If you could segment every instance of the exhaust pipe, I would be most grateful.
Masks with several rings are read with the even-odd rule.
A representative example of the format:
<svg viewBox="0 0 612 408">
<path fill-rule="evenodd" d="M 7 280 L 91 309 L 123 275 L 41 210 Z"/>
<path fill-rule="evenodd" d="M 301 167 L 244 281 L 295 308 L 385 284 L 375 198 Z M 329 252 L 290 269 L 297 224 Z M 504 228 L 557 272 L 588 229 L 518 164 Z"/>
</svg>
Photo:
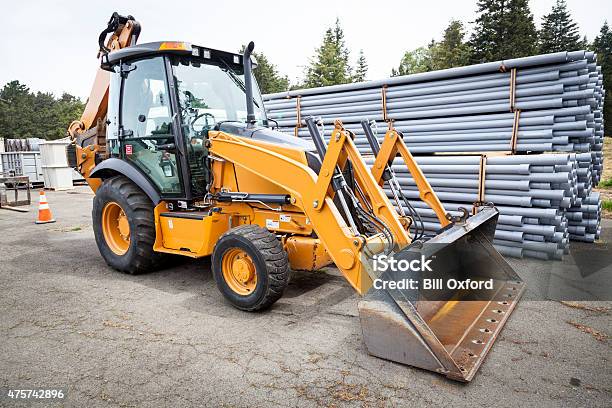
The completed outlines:
<svg viewBox="0 0 612 408">
<path fill-rule="evenodd" d="M 245 48 L 243 55 L 243 60 L 245 83 L 246 104 L 247 112 L 247 118 L 246 120 L 249 127 L 254 125 L 256 121 L 254 110 L 253 96 L 252 73 L 252 68 L 251 55 L 254 49 L 254 43 L 252 40 Z"/>
</svg>

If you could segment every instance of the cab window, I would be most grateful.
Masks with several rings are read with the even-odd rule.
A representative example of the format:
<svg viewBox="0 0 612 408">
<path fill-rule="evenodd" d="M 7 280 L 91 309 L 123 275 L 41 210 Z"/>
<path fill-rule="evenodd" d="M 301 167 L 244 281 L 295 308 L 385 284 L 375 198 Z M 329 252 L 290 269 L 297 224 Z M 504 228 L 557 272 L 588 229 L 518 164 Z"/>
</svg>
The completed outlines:
<svg viewBox="0 0 612 408">
<path fill-rule="evenodd" d="M 172 125 L 170 102 L 163 57 L 158 57 L 131 62 L 124 66 L 124 76 L 121 93 L 122 97 L 120 123 L 122 138 L 122 153 L 124 158 L 137 166 L 155 183 L 162 194 L 178 195 L 182 193 L 180 179 L 175 152 L 176 148 Z"/>
</svg>

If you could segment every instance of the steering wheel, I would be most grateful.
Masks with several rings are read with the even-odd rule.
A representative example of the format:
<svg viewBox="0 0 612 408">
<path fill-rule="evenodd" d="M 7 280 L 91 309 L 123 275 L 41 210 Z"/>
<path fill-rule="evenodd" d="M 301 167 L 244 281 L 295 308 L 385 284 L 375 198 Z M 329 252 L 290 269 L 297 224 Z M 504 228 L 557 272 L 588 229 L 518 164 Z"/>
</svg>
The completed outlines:
<svg viewBox="0 0 612 408">
<path fill-rule="evenodd" d="M 210 123 L 211 123 L 212 123 L 213 127 L 216 122 L 216 120 L 215 116 L 210 113 L 206 112 L 205 113 L 201 113 L 197 115 L 191 120 L 190 125 L 191 130 L 196 133 L 201 133 L 202 131 L 203 130 L 197 131 L 195 128 L 195 124 L 199 119 L 204 118 L 206 122 L 202 129 L 206 128 L 210 130 L 211 126 Z M 209 122 L 209 118 L 211 118 L 211 122 Z"/>
</svg>

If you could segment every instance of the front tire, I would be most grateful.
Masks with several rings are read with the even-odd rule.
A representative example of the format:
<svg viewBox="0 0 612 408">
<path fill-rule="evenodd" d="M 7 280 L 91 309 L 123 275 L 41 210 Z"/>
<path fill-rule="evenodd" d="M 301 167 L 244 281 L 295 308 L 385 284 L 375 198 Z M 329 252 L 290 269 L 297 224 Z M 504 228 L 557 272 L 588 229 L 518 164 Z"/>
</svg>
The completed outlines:
<svg viewBox="0 0 612 408">
<path fill-rule="evenodd" d="M 267 230 L 256 225 L 245 225 L 231 229 L 219 238 L 212 255 L 212 272 L 219 290 L 230 303 L 239 309 L 247 311 L 263 310 L 269 307 L 281 297 L 289 282 L 289 270 L 288 255 L 275 235 Z"/>
<path fill-rule="evenodd" d="M 122 176 L 117 176 L 104 181 L 97 191 L 93 203 L 92 215 L 94 234 L 100 253 L 108 265 L 119 271 L 131 274 L 139 274 L 157 269 L 160 265 L 163 255 L 152 251 L 155 240 L 154 207 L 148 196 L 126 177 Z"/>
</svg>

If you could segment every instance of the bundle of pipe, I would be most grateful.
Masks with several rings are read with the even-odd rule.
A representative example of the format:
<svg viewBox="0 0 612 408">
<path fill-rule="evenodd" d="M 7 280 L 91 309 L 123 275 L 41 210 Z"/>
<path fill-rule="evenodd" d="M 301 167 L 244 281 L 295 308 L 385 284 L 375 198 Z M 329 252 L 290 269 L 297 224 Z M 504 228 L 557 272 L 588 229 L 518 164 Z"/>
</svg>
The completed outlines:
<svg viewBox="0 0 612 408">
<path fill-rule="evenodd" d="M 593 180 L 599 180 L 601 172 L 601 168 L 593 164 L 593 156 L 596 152 L 576 154 L 577 167 L 577 187 L 581 195 L 582 200 L 575 202 L 567 211 L 566 217 L 568 218 L 570 239 L 579 241 L 592 242 L 599 238 L 601 231 L 601 202 L 599 193 L 592 191 Z"/>
<path fill-rule="evenodd" d="M 484 177 L 484 201 L 493 203 L 501 210 L 494 242 L 499 251 L 504 255 L 520 257 L 525 256 L 543 259 L 559 259 L 569 251 L 569 239 L 592 242 L 600 237 L 601 207 L 599 193 L 592 191 L 592 178 L 590 154 L 567 153 L 563 154 L 552 154 L 501 156 L 486 157 Z M 459 215 L 459 206 L 471 210 L 472 204 L 479 199 L 480 171 L 480 156 L 461 155 L 457 156 L 417 156 L 415 159 L 446 208 L 453 215 Z M 393 167 L 404 193 L 423 220 L 424 229 L 432 234 L 441 228 L 435 213 L 420 201 L 418 190 L 407 168 L 400 158 L 395 160 Z M 368 157 L 365 162 L 372 166 L 374 158 Z M 387 190 L 390 200 L 394 196 Z"/>
<path fill-rule="evenodd" d="M 571 207 L 567 211 L 566 215 L 568 219 L 568 226 L 569 236 L 571 240 L 587 242 L 593 242 L 600 237 L 601 231 L 601 202 L 599 192 L 592 192 L 578 204 Z"/>
<path fill-rule="evenodd" d="M 601 210 L 600 195 L 590 190 L 600 181 L 603 165 L 603 77 L 593 52 L 577 51 L 555 53 L 359 83 L 307 89 L 264 95 L 268 117 L 277 121 L 281 130 L 306 138 L 310 137 L 302 120 L 307 116 L 319 117 L 328 129 L 335 119 L 342 120 L 345 127 L 353 132 L 358 149 L 367 156 L 372 154 L 359 122 L 363 119 L 378 121 L 380 127 L 386 127 L 385 121 L 393 121 L 394 127 L 405 134 L 404 140 L 413 154 L 495 152 L 515 151 L 518 155 L 487 158 L 485 184 L 485 199 L 494 203 L 501 212 L 495 238 L 495 245 L 504 255 L 557 259 L 569 250 L 569 239 L 592 242 L 599 237 Z M 471 208 L 478 197 L 479 155 L 416 157 L 448 211 L 457 216 L 459 207 Z M 403 164 L 397 161 L 394 166 L 403 189 L 422 219 L 426 231 L 433 233 L 440 227 L 435 215 L 419 198 L 414 183 Z M 385 129 L 377 131 L 380 140 Z"/>
<path fill-rule="evenodd" d="M 577 208 L 572 214 L 577 219 L 582 215 L 580 207 L 585 199 L 589 199 L 590 190 L 579 189 L 580 177 L 591 177 L 586 173 L 581 175 L 576 154 L 543 154 L 526 156 L 500 156 L 487 158 L 485 169 L 485 182 L 484 199 L 495 203 L 500 212 L 494 243 L 500 252 L 505 255 L 520 257 L 526 256 L 544 259 L 559 259 L 569 251 L 569 239 L 572 232 L 566 214 L 571 208 Z M 417 162 L 446 208 L 453 215 L 459 215 L 459 206 L 471 210 L 473 201 L 477 201 L 480 175 L 480 156 L 442 156 L 416 157 Z M 405 165 L 399 159 L 394 162 L 393 168 L 407 197 L 422 219 L 424 228 L 431 235 L 441 228 L 434 212 L 418 199 L 418 191 Z M 365 161 L 371 165 L 374 158 L 369 158 Z M 391 199 L 391 191 L 386 191 Z"/>
<path fill-rule="evenodd" d="M 328 125 L 338 118 L 356 134 L 356 143 L 361 152 L 368 153 L 370 149 L 358 121 L 365 119 L 381 121 L 393 119 L 395 128 L 406 134 L 406 143 L 413 153 L 511 151 L 512 134 L 516 131 L 516 152 L 596 152 L 592 159 L 594 173 L 593 182 L 598 183 L 602 165 L 603 128 L 602 107 L 605 94 L 601 69 L 596 63 L 596 56 L 593 52 L 577 51 L 548 54 L 359 83 L 307 89 L 264 95 L 268 116 L 277 121 L 281 130 L 293 133 L 307 115 L 319 117 Z M 305 127 L 298 127 L 297 132 L 300 137 L 310 137 Z M 516 68 L 515 75 L 508 71 Z M 515 118 L 518 126 L 515 130 Z"/>
</svg>

